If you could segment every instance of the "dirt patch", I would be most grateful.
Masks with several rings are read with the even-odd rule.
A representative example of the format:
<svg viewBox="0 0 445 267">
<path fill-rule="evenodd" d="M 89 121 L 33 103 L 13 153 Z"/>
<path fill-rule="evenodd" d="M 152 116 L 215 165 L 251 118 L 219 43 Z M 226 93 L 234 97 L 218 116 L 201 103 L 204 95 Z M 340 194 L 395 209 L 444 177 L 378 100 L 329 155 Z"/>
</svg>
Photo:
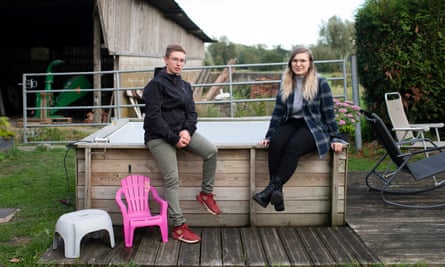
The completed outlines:
<svg viewBox="0 0 445 267">
<path fill-rule="evenodd" d="M 28 244 L 31 240 L 31 238 L 29 237 L 15 237 L 13 238 L 6 243 L 10 246 L 22 246 Z"/>
</svg>

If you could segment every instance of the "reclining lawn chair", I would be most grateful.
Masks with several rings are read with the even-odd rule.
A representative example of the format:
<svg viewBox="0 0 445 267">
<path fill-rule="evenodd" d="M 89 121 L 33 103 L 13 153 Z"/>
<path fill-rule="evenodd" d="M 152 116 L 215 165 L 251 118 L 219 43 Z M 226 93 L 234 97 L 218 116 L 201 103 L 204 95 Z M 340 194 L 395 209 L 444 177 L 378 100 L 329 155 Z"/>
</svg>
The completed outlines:
<svg viewBox="0 0 445 267">
<path fill-rule="evenodd" d="M 444 123 L 425 123 L 411 124 L 408 120 L 405 112 L 400 93 L 396 92 L 385 93 L 385 101 L 388 113 L 389 118 L 393 127 L 392 129 L 395 133 L 396 138 L 399 142 L 404 141 L 410 140 L 412 142 L 404 142 L 404 148 L 424 148 L 431 147 L 432 142 L 436 146 L 441 146 L 445 145 L 445 142 L 441 141 L 438 129 L 444 127 L 445 125 Z M 433 142 L 419 141 L 420 140 L 426 140 L 424 133 L 429 131 L 434 130 L 436 140 L 431 141 Z"/>
<path fill-rule="evenodd" d="M 445 176 L 445 146 L 439 147 L 431 147 L 426 149 L 412 150 L 406 153 L 402 153 L 400 149 L 400 144 L 395 141 L 390 132 L 382 120 L 377 114 L 361 110 L 362 113 L 386 151 L 386 152 L 378 161 L 372 169 L 366 176 L 365 180 L 366 184 L 370 190 L 380 191 L 381 197 L 385 203 L 402 207 L 411 208 L 433 208 L 445 206 L 445 203 L 433 204 L 408 204 L 404 202 L 391 200 L 387 198 L 387 194 L 395 194 L 399 195 L 423 193 L 431 191 L 445 185 L 445 179 L 438 181 L 436 175 Z M 368 180 L 375 175 L 378 177 L 378 186 L 373 184 Z M 382 172 L 383 164 L 387 163 L 387 158 L 391 160 L 391 164 L 386 166 Z M 406 173 L 413 178 L 414 182 L 410 179 L 406 180 Z M 429 153 L 429 157 L 425 157 L 425 153 Z M 428 200 L 424 202 L 432 202 Z"/>
</svg>

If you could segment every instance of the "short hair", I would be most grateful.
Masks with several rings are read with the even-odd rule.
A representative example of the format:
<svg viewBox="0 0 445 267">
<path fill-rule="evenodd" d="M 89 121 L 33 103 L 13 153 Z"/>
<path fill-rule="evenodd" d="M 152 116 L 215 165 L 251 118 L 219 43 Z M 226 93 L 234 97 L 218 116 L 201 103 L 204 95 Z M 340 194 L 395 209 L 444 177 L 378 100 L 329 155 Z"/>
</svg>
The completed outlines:
<svg viewBox="0 0 445 267">
<path fill-rule="evenodd" d="M 178 52 L 176 51 L 183 52 L 185 55 L 186 53 L 183 47 L 177 44 L 171 44 L 167 46 L 166 50 L 165 57 L 169 57 L 172 52 Z"/>
</svg>

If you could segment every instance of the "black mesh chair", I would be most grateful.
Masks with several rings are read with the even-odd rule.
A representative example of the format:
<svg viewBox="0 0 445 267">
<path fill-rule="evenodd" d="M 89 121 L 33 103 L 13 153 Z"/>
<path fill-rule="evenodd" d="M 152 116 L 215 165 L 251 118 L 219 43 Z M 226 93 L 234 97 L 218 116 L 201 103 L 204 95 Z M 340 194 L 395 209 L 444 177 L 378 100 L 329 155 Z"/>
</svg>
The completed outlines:
<svg viewBox="0 0 445 267">
<path fill-rule="evenodd" d="M 382 120 L 377 114 L 362 110 L 360 111 L 367 121 L 386 151 L 367 175 L 365 179 L 366 184 L 370 190 L 380 191 L 381 197 L 385 203 L 402 207 L 411 208 L 433 208 L 445 206 L 445 203 L 432 203 L 433 199 L 422 199 L 422 204 L 416 203 L 412 205 L 412 199 L 408 201 L 398 198 L 395 200 L 388 199 L 388 194 L 406 195 L 407 194 L 417 194 L 431 191 L 445 185 L 445 179 L 439 180 L 439 176 L 445 175 L 445 146 L 436 146 L 402 153 L 400 149 L 400 143 L 396 142 L 388 129 Z M 377 183 L 370 183 L 371 177 L 378 177 Z M 414 179 L 405 179 L 409 176 Z"/>
</svg>

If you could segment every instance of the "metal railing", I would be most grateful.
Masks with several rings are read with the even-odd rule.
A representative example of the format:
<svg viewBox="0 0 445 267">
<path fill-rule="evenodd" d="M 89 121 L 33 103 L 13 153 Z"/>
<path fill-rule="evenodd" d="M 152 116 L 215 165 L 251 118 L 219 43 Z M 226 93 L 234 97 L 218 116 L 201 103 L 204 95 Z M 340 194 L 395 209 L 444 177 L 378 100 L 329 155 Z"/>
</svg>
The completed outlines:
<svg viewBox="0 0 445 267">
<path fill-rule="evenodd" d="M 146 69 L 90 72 L 38 73 L 25 73 L 22 80 L 23 94 L 23 143 L 70 143 L 78 140 L 31 140 L 35 129 L 49 127 L 102 127 L 108 125 L 112 120 L 127 117 L 121 113 L 124 109 L 135 110 L 141 109 L 144 105 L 136 102 L 128 104 L 121 101 L 127 92 L 142 90 L 148 79 L 141 79 L 144 84 L 140 86 L 123 86 L 123 76 L 127 75 L 143 77 L 152 77 L 155 68 Z M 226 97 L 219 99 L 204 99 L 196 100 L 196 106 L 225 105 L 229 107 L 229 114 L 222 117 L 236 117 L 234 107 L 240 103 L 265 102 L 275 102 L 275 97 L 240 98 L 235 96 L 240 88 L 258 85 L 272 85 L 279 86 L 280 79 L 259 80 L 246 78 L 246 80 L 234 77 L 238 74 L 243 74 L 247 77 L 253 73 L 259 73 L 263 75 L 281 75 L 287 63 L 249 64 L 185 67 L 183 71 L 184 78 L 189 73 L 201 73 L 205 72 L 218 74 L 225 70 L 227 71 L 227 81 L 210 83 L 206 82 L 192 83 L 193 89 L 217 87 L 227 90 Z M 322 60 L 314 62 L 317 66 L 321 64 L 338 64 L 341 70 L 337 76 L 327 78 L 327 80 L 342 84 L 343 90 L 333 96 L 337 98 L 348 99 L 348 95 L 352 95 L 354 102 L 358 104 L 358 88 L 357 75 L 353 70 L 351 74 L 353 85 L 348 88 L 347 69 L 347 60 Z M 55 105 L 60 95 L 76 97 L 80 93 L 98 95 L 106 94 L 111 99 L 108 103 L 94 104 L 89 103 L 78 104 L 74 101 L 68 105 Z M 78 119 L 73 121 L 66 120 L 62 117 L 55 115 L 56 111 L 62 113 L 66 112 L 77 113 L 88 111 L 108 110 L 108 118 L 104 121 L 83 121 Z M 107 80 L 115 86 L 109 87 L 95 88 L 91 85 L 87 88 L 69 88 L 66 84 L 74 77 L 87 77 L 91 80 L 98 76 L 103 80 Z M 59 86 L 55 80 L 68 78 L 64 86 Z M 39 89 L 38 80 L 45 79 L 45 89 Z M 258 69 L 270 69 L 276 71 L 258 71 Z M 359 140 L 361 149 L 361 137 L 358 133 Z M 356 92 L 347 92 L 355 88 Z M 355 64 L 353 59 L 351 63 Z M 31 102 L 33 98 L 35 103 Z"/>
</svg>

